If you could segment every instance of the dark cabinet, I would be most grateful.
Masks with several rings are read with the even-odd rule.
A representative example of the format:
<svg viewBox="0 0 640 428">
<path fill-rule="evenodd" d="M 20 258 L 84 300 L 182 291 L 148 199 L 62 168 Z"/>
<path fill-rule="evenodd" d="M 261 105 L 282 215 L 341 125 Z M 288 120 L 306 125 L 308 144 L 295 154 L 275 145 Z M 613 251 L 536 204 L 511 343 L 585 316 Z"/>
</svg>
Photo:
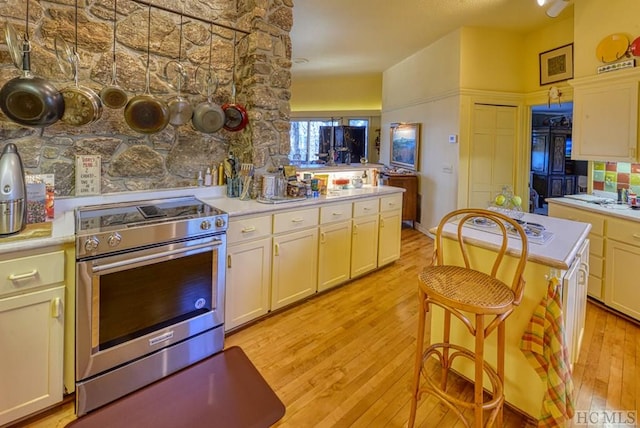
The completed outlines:
<svg viewBox="0 0 640 428">
<path fill-rule="evenodd" d="M 534 128 L 532 135 L 531 168 L 533 175 L 532 187 L 538 192 L 540 204 L 548 197 L 561 197 L 567 194 L 572 194 L 576 192 L 576 180 L 574 162 L 570 158 L 570 151 L 571 129 L 562 127 L 546 127 L 544 128 Z"/>
<path fill-rule="evenodd" d="M 402 217 L 402 221 L 411 221 L 412 225 L 414 225 L 418 215 L 418 176 L 414 174 L 406 174 L 386 173 L 383 177 L 383 181 L 385 185 L 404 188 L 406 190 L 402 195 L 403 200 Z"/>
</svg>

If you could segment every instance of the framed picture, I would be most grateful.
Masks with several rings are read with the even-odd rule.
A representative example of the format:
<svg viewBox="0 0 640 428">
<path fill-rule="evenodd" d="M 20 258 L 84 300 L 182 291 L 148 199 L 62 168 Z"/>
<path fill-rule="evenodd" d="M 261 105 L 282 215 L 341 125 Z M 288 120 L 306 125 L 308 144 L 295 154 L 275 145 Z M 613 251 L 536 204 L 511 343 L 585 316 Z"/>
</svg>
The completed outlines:
<svg viewBox="0 0 640 428">
<path fill-rule="evenodd" d="M 568 44 L 539 54 L 540 78 L 540 86 L 573 78 L 573 44 Z"/>
<path fill-rule="evenodd" d="M 391 165 L 416 171 L 418 166 L 417 162 L 419 150 L 420 127 L 420 123 L 396 123 L 391 125 L 391 159 L 390 161 Z"/>
</svg>

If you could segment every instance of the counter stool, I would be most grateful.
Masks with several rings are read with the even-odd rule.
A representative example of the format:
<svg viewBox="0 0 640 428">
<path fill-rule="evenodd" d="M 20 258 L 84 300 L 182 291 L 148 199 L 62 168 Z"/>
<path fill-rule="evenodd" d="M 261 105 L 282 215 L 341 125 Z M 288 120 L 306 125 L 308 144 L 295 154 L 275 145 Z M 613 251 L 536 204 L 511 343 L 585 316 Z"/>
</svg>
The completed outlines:
<svg viewBox="0 0 640 428">
<path fill-rule="evenodd" d="M 423 393 L 432 394 L 452 410 L 467 428 L 471 426 L 463 414 L 465 409 L 474 409 L 474 427 L 483 427 L 485 412 L 489 412 L 485 426 L 502 426 L 504 395 L 503 391 L 505 351 L 505 320 L 520 303 L 523 296 L 525 283 L 523 275 L 528 253 L 527 235 L 517 221 L 495 211 L 479 209 L 460 209 L 445 215 L 437 226 L 432 263 L 419 274 L 419 313 L 416 358 L 412 389 L 412 399 L 408 427 L 414 426 L 418 401 Z M 493 233 L 498 243 L 490 274 L 472 269 L 467 249 L 473 231 L 479 229 Z M 447 392 L 447 381 L 449 370 L 457 357 L 464 357 L 474 362 L 474 401 L 465 401 Z M 459 319 L 475 339 L 475 348 L 471 350 L 450 342 L 451 315 Z M 509 236 L 520 239 L 522 250 L 515 254 L 509 253 L 518 262 L 513 268 L 509 262 L 509 277 L 514 269 L 510 286 L 497 279 L 498 274 L 505 275 L 500 266 L 505 258 Z M 430 305 L 437 305 L 444 310 L 443 343 L 430 343 L 431 322 Z M 485 339 L 497 328 L 497 370 L 484 360 Z M 454 257 L 456 252 L 462 257 L 465 266 L 445 265 L 443 241 L 444 236 L 455 240 L 446 252 L 447 257 Z M 425 363 L 433 356 L 438 358 L 441 368 L 439 381 L 430 375 Z M 484 402 L 483 385 L 485 374 L 491 385 L 490 398 Z M 427 333 L 429 343 L 425 350 L 425 329 Z M 451 225 L 445 233 L 445 225 L 452 219 Z M 484 258 L 475 263 L 487 262 Z"/>
</svg>

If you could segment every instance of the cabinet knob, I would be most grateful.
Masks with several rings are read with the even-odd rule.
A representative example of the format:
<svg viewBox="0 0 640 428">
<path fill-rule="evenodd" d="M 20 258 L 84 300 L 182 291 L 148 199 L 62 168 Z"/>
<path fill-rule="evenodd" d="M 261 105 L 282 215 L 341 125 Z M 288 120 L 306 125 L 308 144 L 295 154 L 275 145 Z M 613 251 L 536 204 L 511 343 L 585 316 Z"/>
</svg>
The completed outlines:
<svg viewBox="0 0 640 428">
<path fill-rule="evenodd" d="M 94 237 L 87 238 L 87 239 L 84 244 L 84 248 L 87 252 L 91 252 L 97 249 L 99 245 L 100 241 L 97 237 L 93 236 Z"/>
</svg>

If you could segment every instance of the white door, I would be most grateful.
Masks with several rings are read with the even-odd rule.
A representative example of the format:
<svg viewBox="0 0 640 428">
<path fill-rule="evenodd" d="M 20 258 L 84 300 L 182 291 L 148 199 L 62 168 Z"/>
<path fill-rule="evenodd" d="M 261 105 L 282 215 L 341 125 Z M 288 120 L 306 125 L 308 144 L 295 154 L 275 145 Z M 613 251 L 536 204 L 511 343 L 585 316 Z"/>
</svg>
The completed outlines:
<svg viewBox="0 0 640 428">
<path fill-rule="evenodd" d="M 486 208 L 504 185 L 509 185 L 515 189 L 516 139 L 517 111 L 516 107 L 475 104 L 473 114 L 473 135 L 470 148 L 469 195 L 468 200 L 468 207 Z"/>
</svg>

